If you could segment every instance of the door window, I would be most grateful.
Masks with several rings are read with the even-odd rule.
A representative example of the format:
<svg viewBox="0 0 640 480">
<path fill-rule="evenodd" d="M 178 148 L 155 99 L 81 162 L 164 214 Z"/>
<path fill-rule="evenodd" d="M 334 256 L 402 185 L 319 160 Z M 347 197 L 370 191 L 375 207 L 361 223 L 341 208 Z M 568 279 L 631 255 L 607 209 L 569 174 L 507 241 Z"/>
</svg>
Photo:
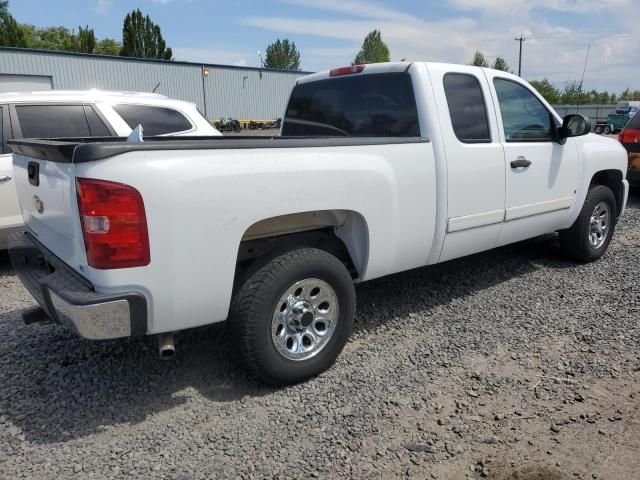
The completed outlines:
<svg viewBox="0 0 640 480">
<path fill-rule="evenodd" d="M 529 90 L 517 82 L 495 77 L 494 82 L 500 108 L 506 142 L 534 142 L 549 141 L 553 140 L 552 118 L 550 113 L 535 95 Z"/>
<path fill-rule="evenodd" d="M 491 137 L 488 123 L 485 103 L 480 84 L 475 76 L 466 74 L 450 73 L 445 75 L 443 81 L 453 129 L 458 139 L 465 143 L 491 143 Z"/>
<path fill-rule="evenodd" d="M 136 105 L 128 104 L 113 105 L 114 110 L 121 116 L 130 128 L 135 129 L 138 125 L 142 125 L 144 136 L 153 136 L 169 134 L 188 131 L 193 129 L 191 122 L 182 114 L 176 110 L 169 108 L 153 106 Z"/>
<path fill-rule="evenodd" d="M 67 137 L 87 137 L 91 136 L 83 105 L 16 105 L 15 109 L 23 138 L 44 138 Z"/>
</svg>

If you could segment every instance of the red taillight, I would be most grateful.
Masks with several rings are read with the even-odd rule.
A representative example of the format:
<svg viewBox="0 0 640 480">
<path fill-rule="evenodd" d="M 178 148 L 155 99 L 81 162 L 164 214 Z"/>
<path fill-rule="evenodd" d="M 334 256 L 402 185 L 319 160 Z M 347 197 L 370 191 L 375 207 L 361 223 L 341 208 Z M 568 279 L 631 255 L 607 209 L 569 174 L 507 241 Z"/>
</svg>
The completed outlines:
<svg viewBox="0 0 640 480">
<path fill-rule="evenodd" d="M 79 211 L 89 266 L 99 269 L 112 269 L 144 266 L 150 264 L 150 253 L 146 218 L 143 200 L 139 192 L 133 187 L 119 183 L 95 179 L 77 178 L 77 192 Z"/>
<path fill-rule="evenodd" d="M 349 75 L 353 74 L 360 73 L 365 69 L 365 65 L 354 65 L 350 66 L 342 67 L 330 70 L 330 77 Z"/>
<path fill-rule="evenodd" d="M 640 130 L 634 129 L 625 129 L 620 133 L 618 138 L 621 143 L 626 144 L 636 143 L 640 143 Z"/>
</svg>

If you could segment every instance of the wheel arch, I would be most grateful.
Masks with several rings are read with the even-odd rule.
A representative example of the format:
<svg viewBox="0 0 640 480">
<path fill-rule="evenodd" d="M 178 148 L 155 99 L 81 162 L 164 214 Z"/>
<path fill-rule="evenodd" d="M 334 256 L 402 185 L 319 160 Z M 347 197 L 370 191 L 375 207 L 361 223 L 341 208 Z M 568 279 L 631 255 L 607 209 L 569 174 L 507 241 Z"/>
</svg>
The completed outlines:
<svg viewBox="0 0 640 480">
<path fill-rule="evenodd" d="M 593 175 L 590 182 L 590 187 L 596 185 L 601 185 L 610 188 L 613 193 L 616 200 L 616 215 L 618 216 L 622 213 L 624 200 L 624 186 L 622 182 L 623 178 L 623 175 L 621 171 L 616 169 L 609 169 L 605 170 L 600 170 Z"/>
<path fill-rule="evenodd" d="M 369 255 L 369 230 L 364 215 L 352 210 L 333 209 L 291 213 L 265 218 L 254 223 L 242 234 L 236 262 L 240 265 L 245 264 L 274 252 L 302 246 L 312 246 L 326 251 L 338 257 L 350 270 L 354 279 L 362 279 L 366 271 Z"/>
</svg>

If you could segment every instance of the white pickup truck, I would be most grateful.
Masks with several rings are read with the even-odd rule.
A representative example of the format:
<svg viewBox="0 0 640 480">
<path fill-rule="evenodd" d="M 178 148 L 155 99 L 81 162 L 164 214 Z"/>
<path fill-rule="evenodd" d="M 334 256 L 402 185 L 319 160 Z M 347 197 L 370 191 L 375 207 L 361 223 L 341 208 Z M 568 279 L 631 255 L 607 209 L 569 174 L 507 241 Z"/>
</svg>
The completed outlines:
<svg viewBox="0 0 640 480">
<path fill-rule="evenodd" d="M 15 178 L 27 231 L 11 238 L 10 253 L 16 271 L 48 317 L 92 340 L 160 333 L 161 355 L 173 353 L 173 332 L 229 319 L 239 355 L 259 378 L 273 384 L 291 384 L 318 374 L 331 365 L 348 340 L 356 311 L 354 283 L 441 262 L 558 230 L 566 254 L 579 261 L 594 261 L 605 253 L 627 199 L 626 154 L 619 142 L 589 133 L 589 120 L 574 114 L 561 120 L 548 103 L 524 80 L 504 72 L 467 66 L 415 62 L 346 67 L 301 78 L 292 91 L 279 138 L 155 138 L 128 144 L 125 139 L 13 140 Z M 43 319 L 41 309 L 25 313 L 27 323 Z"/>
</svg>

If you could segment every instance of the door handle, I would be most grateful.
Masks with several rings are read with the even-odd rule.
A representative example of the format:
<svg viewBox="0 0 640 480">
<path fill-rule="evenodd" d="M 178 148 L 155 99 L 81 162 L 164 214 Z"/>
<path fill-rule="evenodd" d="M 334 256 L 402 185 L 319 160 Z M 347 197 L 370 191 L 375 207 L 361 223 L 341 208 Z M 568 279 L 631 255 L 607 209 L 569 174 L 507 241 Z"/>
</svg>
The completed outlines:
<svg viewBox="0 0 640 480">
<path fill-rule="evenodd" d="M 530 166 L 532 162 L 528 160 L 524 157 L 523 156 L 519 156 L 516 160 L 510 162 L 511 169 L 526 168 Z"/>
<path fill-rule="evenodd" d="M 12 177 L 11 177 L 7 175 L 3 175 L 1 176 L 0 177 L 0 182 L 10 181 Z"/>
</svg>

